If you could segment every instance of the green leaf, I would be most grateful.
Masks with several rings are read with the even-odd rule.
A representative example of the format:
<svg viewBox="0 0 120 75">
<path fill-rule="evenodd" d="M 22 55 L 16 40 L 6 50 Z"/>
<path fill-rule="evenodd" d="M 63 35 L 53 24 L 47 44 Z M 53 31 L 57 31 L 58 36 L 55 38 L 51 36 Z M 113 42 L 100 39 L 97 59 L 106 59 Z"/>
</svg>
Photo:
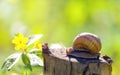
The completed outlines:
<svg viewBox="0 0 120 75">
<path fill-rule="evenodd" d="M 22 60 L 26 67 L 29 68 L 32 72 L 32 69 L 29 58 L 26 54 L 22 53 Z"/>
<path fill-rule="evenodd" d="M 32 44 L 28 46 L 26 50 L 27 52 L 31 51 L 31 50 L 34 46 L 34 44 Z"/>
<path fill-rule="evenodd" d="M 21 55 L 21 53 L 15 53 L 6 58 L 1 68 L 1 69 L 6 68 L 8 69 L 6 70 L 10 70 L 18 61 Z"/>
<path fill-rule="evenodd" d="M 43 62 L 37 55 L 33 54 L 28 54 L 28 55 L 30 58 L 31 65 L 34 65 L 32 66 L 36 65 L 43 66 Z"/>
<path fill-rule="evenodd" d="M 42 53 L 42 51 L 36 48 L 32 48 L 34 49 L 31 49 L 29 53 L 32 53 L 30 54 L 34 53 L 33 54 Z"/>
<path fill-rule="evenodd" d="M 41 34 L 37 34 L 29 37 L 29 41 L 27 45 L 28 46 L 29 46 L 35 42 L 36 41 L 40 39 L 43 35 Z"/>
<path fill-rule="evenodd" d="M 33 49 L 31 50 L 27 53 L 34 54 L 40 58 L 42 59 L 43 58 L 42 55 L 42 51 L 38 49 Z"/>
</svg>

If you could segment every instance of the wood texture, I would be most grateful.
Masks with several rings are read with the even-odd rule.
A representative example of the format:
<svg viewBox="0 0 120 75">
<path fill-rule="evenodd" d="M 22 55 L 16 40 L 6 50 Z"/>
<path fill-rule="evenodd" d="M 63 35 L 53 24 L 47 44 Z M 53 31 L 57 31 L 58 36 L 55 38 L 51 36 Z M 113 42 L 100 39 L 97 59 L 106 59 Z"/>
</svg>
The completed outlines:
<svg viewBox="0 0 120 75">
<path fill-rule="evenodd" d="M 64 48 L 59 48 L 51 49 L 45 48 L 47 49 L 43 49 L 44 65 L 44 75 L 111 75 L 112 69 L 111 63 L 107 60 L 109 59 L 106 59 L 101 56 L 99 59 L 100 62 L 94 62 L 84 63 L 73 57 L 72 58 L 66 55 L 66 52 Z"/>
</svg>

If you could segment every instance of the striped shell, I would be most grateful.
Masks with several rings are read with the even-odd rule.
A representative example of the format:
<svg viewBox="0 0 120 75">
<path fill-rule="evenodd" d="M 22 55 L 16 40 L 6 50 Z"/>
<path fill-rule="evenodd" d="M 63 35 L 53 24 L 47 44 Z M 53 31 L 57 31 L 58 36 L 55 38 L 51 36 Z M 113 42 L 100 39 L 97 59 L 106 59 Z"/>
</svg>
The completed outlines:
<svg viewBox="0 0 120 75">
<path fill-rule="evenodd" d="M 99 37 L 93 34 L 89 33 L 82 33 L 78 35 L 77 35 L 73 41 L 73 49 L 76 50 L 86 50 L 90 52 L 91 53 L 96 54 L 94 53 L 99 53 L 99 52 L 101 49 L 101 42 Z"/>
</svg>

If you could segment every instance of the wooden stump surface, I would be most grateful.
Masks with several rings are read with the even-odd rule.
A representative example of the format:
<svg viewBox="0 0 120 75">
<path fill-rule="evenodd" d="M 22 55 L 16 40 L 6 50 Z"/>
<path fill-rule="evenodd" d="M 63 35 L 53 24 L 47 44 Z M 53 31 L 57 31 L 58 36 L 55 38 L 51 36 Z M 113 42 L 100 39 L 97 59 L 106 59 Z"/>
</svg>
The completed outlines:
<svg viewBox="0 0 120 75">
<path fill-rule="evenodd" d="M 76 59 L 77 58 L 67 56 L 65 49 L 66 48 L 60 48 L 48 49 L 48 47 L 46 47 L 44 48 L 43 49 L 44 65 L 44 75 L 111 75 L 112 69 L 111 62 L 107 59 L 106 59 L 101 56 L 99 58 L 99 62 L 96 62 L 84 63 L 80 61 L 77 60 L 80 58 Z"/>
</svg>

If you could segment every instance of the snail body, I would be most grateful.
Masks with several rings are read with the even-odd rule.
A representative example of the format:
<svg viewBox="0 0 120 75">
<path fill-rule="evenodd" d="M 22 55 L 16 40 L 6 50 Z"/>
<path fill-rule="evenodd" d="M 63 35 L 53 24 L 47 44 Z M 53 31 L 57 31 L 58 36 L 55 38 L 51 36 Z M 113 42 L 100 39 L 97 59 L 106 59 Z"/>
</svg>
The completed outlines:
<svg viewBox="0 0 120 75">
<path fill-rule="evenodd" d="M 75 50 L 84 50 L 88 51 L 93 54 L 99 53 L 99 52 L 101 49 L 101 43 L 100 39 L 97 35 L 89 33 L 82 33 L 78 35 L 77 35 L 73 41 L 72 48 Z"/>
</svg>

